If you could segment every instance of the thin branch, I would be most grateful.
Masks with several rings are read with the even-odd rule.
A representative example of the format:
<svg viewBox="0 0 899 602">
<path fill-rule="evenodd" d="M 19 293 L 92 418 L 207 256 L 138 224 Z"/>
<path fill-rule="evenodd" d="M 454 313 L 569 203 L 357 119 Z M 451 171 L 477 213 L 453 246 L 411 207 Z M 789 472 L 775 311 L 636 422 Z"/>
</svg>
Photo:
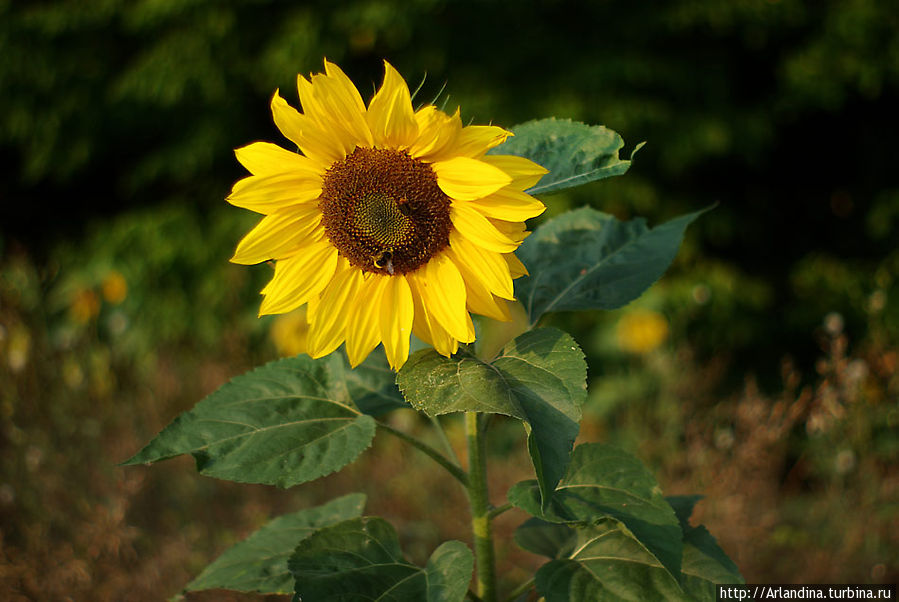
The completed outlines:
<svg viewBox="0 0 899 602">
<path fill-rule="evenodd" d="M 505 602 L 513 602 L 520 596 L 531 589 L 534 585 L 536 579 L 532 578 L 531 579 L 523 583 L 517 587 L 509 594 L 505 600 Z"/>
<path fill-rule="evenodd" d="M 428 416 L 437 431 L 439 437 L 444 448 L 446 456 L 454 460 L 457 465 L 460 464 L 458 456 L 451 444 L 442 424 L 437 416 Z"/>
<path fill-rule="evenodd" d="M 513 508 L 513 506 L 511 503 L 507 503 L 501 506 L 496 507 L 489 511 L 489 516 L 490 520 L 492 520 L 498 516 L 509 510 Z"/>
<path fill-rule="evenodd" d="M 422 442 L 415 438 L 382 422 L 378 422 L 377 426 L 415 447 L 430 457 L 443 467 L 465 487 L 468 487 L 469 481 L 467 473 L 458 466 L 454 464 L 439 452 L 427 444 Z"/>
</svg>

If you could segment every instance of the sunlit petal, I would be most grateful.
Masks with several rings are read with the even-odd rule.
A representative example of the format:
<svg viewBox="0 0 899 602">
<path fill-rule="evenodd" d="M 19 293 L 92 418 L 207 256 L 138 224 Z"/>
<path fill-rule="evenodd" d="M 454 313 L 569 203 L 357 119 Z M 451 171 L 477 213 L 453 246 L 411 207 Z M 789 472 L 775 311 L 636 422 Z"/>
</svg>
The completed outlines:
<svg viewBox="0 0 899 602">
<path fill-rule="evenodd" d="M 333 138 L 329 136 L 316 125 L 312 120 L 289 105 L 276 90 L 271 102 L 271 108 L 275 124 L 285 137 L 292 141 L 309 158 L 317 163 L 324 169 L 336 160 L 342 158 L 343 154 L 342 149 Z"/>
<path fill-rule="evenodd" d="M 457 267 L 444 253 L 432 258 L 424 268 L 412 274 L 411 277 L 415 279 L 417 288 L 431 316 L 454 338 L 463 342 L 469 342 L 467 320 L 465 283 Z"/>
<path fill-rule="evenodd" d="M 415 312 L 413 323 L 413 331 L 418 338 L 434 347 L 441 354 L 448 357 L 458 350 L 459 342 L 448 333 L 430 314 L 419 289 L 419 284 L 415 278 L 410 277 L 409 280 L 413 293 Z"/>
<path fill-rule="evenodd" d="M 542 177 L 549 171 L 536 163 L 528 159 L 512 155 L 486 155 L 481 158 L 482 161 L 500 168 L 512 178 L 511 186 L 517 190 L 522 191 L 536 185 Z"/>
<path fill-rule="evenodd" d="M 336 131 L 341 132 L 345 154 L 349 154 L 357 146 L 373 146 L 372 134 L 366 121 L 365 111 L 359 111 L 355 96 L 347 90 L 340 78 L 333 78 L 322 75 L 315 75 L 313 79 L 316 100 L 327 120 L 322 125 L 329 124 Z"/>
<path fill-rule="evenodd" d="M 320 178 L 322 170 L 320 166 L 306 157 L 294 152 L 289 151 L 277 145 L 266 142 L 255 142 L 235 150 L 235 154 L 239 162 L 254 175 L 261 176 L 268 176 L 289 173 L 297 173 Z"/>
<path fill-rule="evenodd" d="M 487 217 L 516 222 L 521 222 L 542 214 L 546 208 L 542 202 L 522 192 L 506 187 L 486 197 L 473 200 L 468 202 L 468 206 L 477 210 Z"/>
<path fill-rule="evenodd" d="M 355 303 L 349 313 L 349 321 L 346 338 L 346 350 L 351 366 L 355 367 L 360 364 L 381 341 L 379 313 L 377 306 L 373 301 L 379 299 L 383 294 L 383 289 L 388 282 L 388 278 L 368 276 L 361 284 Z"/>
<path fill-rule="evenodd" d="M 462 128 L 458 138 L 453 152 L 458 155 L 467 157 L 478 158 L 483 157 L 487 151 L 503 143 L 513 133 L 496 126 L 472 125 Z"/>
<path fill-rule="evenodd" d="M 363 277 L 360 271 L 351 267 L 345 259 L 341 258 L 334 277 L 322 293 L 320 297 L 320 306 L 327 307 L 329 311 L 317 312 L 310 326 L 307 342 L 307 351 L 311 357 L 316 358 L 329 354 L 338 348 L 346 338 L 348 321 L 351 315 L 350 310 L 355 304 Z"/>
<path fill-rule="evenodd" d="M 321 214 L 316 206 L 310 204 L 279 211 L 265 217 L 240 241 L 234 254 L 230 261 L 237 264 L 251 265 L 274 259 L 283 259 L 291 256 L 315 240 L 320 240 L 323 231 L 320 227 Z"/>
<path fill-rule="evenodd" d="M 383 287 L 383 293 L 378 303 L 380 312 L 379 317 L 380 331 L 386 354 L 389 363 L 393 369 L 398 370 L 408 358 L 414 311 L 414 307 L 411 290 L 405 277 L 381 276 L 389 281 Z"/>
<path fill-rule="evenodd" d="M 451 214 L 454 227 L 466 238 L 473 243 L 487 250 L 502 253 L 513 252 L 520 244 L 502 232 L 485 217 L 477 211 L 461 203 L 454 203 L 451 209 Z"/>
<path fill-rule="evenodd" d="M 227 200 L 230 204 L 267 215 L 277 211 L 313 201 L 317 199 L 321 193 L 321 178 L 317 176 L 310 176 L 297 173 L 283 173 L 269 176 L 250 176 L 239 181 L 235 184 Z"/>
<path fill-rule="evenodd" d="M 377 147 L 406 148 L 414 142 L 418 134 L 418 125 L 413 112 L 410 93 L 407 84 L 393 67 L 384 61 L 385 72 L 383 84 L 370 102 L 368 110 L 368 122 L 375 140 Z"/>
<path fill-rule="evenodd" d="M 332 278 L 336 269 L 338 256 L 337 250 L 325 239 L 311 245 L 301 253 L 276 262 L 275 275 L 268 285 L 262 291 L 265 296 L 260 309 L 260 315 L 288 312 L 307 302 L 312 296 L 320 293 Z"/>
<path fill-rule="evenodd" d="M 512 253 L 502 255 L 509 266 L 511 277 L 514 279 L 524 276 L 528 276 L 529 272 L 523 263 L 519 260 L 517 256 Z"/>
<path fill-rule="evenodd" d="M 431 166 L 437 175 L 439 187 L 451 198 L 461 200 L 472 200 L 490 195 L 511 182 L 511 177 L 498 168 L 478 160 L 465 157 L 456 157 L 452 159 L 435 163 Z"/>
<path fill-rule="evenodd" d="M 452 157 L 445 156 L 447 150 L 452 148 L 462 128 L 458 108 L 454 116 L 450 116 L 431 105 L 424 107 L 415 113 L 415 118 L 419 128 L 419 134 L 414 143 L 410 146 L 409 151 L 412 156 L 428 162 L 433 162 Z"/>
<path fill-rule="evenodd" d="M 457 232 L 453 232 L 450 238 L 450 248 L 454 253 L 457 264 L 466 266 L 472 277 L 480 281 L 487 290 L 494 294 L 510 300 L 514 299 L 513 285 L 509 267 L 502 254 L 487 250 L 471 242 Z"/>
</svg>

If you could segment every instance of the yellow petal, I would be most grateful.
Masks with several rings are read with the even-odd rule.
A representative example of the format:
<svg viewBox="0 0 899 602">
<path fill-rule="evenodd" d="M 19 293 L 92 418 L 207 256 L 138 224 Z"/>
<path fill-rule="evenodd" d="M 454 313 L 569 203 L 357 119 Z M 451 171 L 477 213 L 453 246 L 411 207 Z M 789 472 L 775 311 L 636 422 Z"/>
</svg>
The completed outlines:
<svg viewBox="0 0 899 602">
<path fill-rule="evenodd" d="M 418 126 L 413 112 L 410 93 L 406 83 L 401 76 L 388 62 L 384 61 L 385 73 L 382 86 L 369 103 L 367 118 L 376 145 L 380 147 L 398 148 L 406 148 L 412 145 L 418 135 Z"/>
<path fill-rule="evenodd" d="M 355 109 L 360 114 L 364 114 L 366 110 L 364 102 L 356 87 L 345 73 L 341 70 L 339 66 L 329 61 L 325 60 L 324 62 L 326 74 L 335 81 L 339 83 L 347 100 Z"/>
<path fill-rule="evenodd" d="M 319 164 L 320 168 L 325 169 L 335 161 L 343 158 L 342 149 L 331 136 L 327 135 L 316 123 L 307 116 L 300 113 L 286 102 L 276 90 L 271 102 L 271 106 L 274 122 L 283 135 L 290 140 L 309 158 Z"/>
<path fill-rule="evenodd" d="M 275 274 L 272 280 L 263 290 L 264 297 L 260 310 L 260 315 L 288 312 L 307 302 L 313 296 L 319 294 L 330 281 L 336 270 L 338 255 L 337 250 L 326 238 L 311 245 L 303 252 L 286 259 L 276 262 Z"/>
<path fill-rule="evenodd" d="M 307 341 L 307 353 L 314 358 L 322 357 L 336 350 L 345 339 L 347 334 L 347 326 L 362 280 L 362 272 L 357 268 L 350 266 L 346 259 L 340 258 L 339 265 L 334 277 L 322 293 L 320 299 L 320 306 L 328 308 L 325 312 L 317 312 L 311 324 Z"/>
<path fill-rule="evenodd" d="M 286 209 L 317 200 L 321 193 L 321 177 L 304 175 L 299 173 L 284 173 L 270 176 L 250 176 L 239 181 L 233 186 L 231 194 L 227 197 L 227 201 L 234 205 L 267 215 L 282 209 Z"/>
<path fill-rule="evenodd" d="M 468 335 L 465 283 L 455 263 L 443 253 L 431 258 L 425 266 L 411 275 L 416 281 L 418 291 L 430 315 L 454 338 L 463 342 L 470 342 Z"/>
<path fill-rule="evenodd" d="M 513 134 L 497 126 L 483 125 L 473 125 L 462 128 L 458 138 L 454 153 L 458 155 L 475 158 L 483 157 L 488 150 L 502 144 L 507 138 Z"/>
<path fill-rule="evenodd" d="M 329 117 L 316 96 L 313 84 L 299 73 L 297 79 L 297 88 L 301 106 L 304 115 L 318 126 L 327 126 Z"/>
<path fill-rule="evenodd" d="M 382 296 L 378 303 L 380 332 L 389 364 L 394 370 L 398 370 L 408 358 L 414 311 L 413 301 L 410 287 L 404 276 L 379 276 L 388 280 L 384 287 Z"/>
<path fill-rule="evenodd" d="M 450 248 L 453 252 L 455 263 L 460 266 L 465 266 L 471 276 L 481 282 L 487 290 L 494 294 L 510 300 L 514 300 L 514 294 L 512 280 L 507 262 L 503 258 L 502 254 L 486 250 L 470 242 L 456 231 L 450 233 Z M 467 283 L 471 279 L 467 274 L 463 274 Z"/>
<path fill-rule="evenodd" d="M 452 157 L 445 155 L 448 150 L 452 149 L 462 127 L 458 108 L 455 114 L 451 117 L 442 111 L 431 105 L 427 105 L 415 113 L 415 117 L 419 130 L 419 136 L 408 150 L 413 157 L 429 162 L 433 162 Z"/>
<path fill-rule="evenodd" d="M 467 201 L 488 196 L 511 182 L 511 177 L 498 168 L 478 160 L 465 157 L 457 157 L 448 160 L 436 162 L 431 165 L 437 176 L 439 186 L 444 193 L 454 199 Z"/>
<path fill-rule="evenodd" d="M 304 116 L 286 102 L 280 95 L 279 90 L 275 90 L 271 102 L 271 108 L 274 122 L 283 135 L 298 146 L 303 138 L 304 121 Z"/>
<path fill-rule="evenodd" d="M 235 154 L 239 162 L 254 175 L 261 176 L 275 175 L 285 173 L 299 173 L 312 177 L 321 176 L 321 170 L 319 166 L 308 158 L 274 144 L 266 142 L 255 142 L 235 150 Z"/>
<path fill-rule="evenodd" d="M 455 228 L 466 238 L 471 242 L 487 250 L 502 253 L 513 252 L 520 244 L 502 232 L 483 215 L 463 203 L 453 203 L 451 207 L 451 220 Z"/>
<path fill-rule="evenodd" d="M 312 295 L 307 303 L 306 316 L 307 324 L 311 324 L 314 320 L 314 317 L 320 305 L 320 299 L 319 295 Z"/>
<path fill-rule="evenodd" d="M 482 294 L 483 291 L 469 289 L 468 306 L 472 312 L 498 321 L 505 322 L 511 321 L 512 317 L 508 309 L 509 301 L 489 294 Z"/>
<path fill-rule="evenodd" d="M 458 341 L 454 338 L 433 318 L 425 305 L 416 278 L 408 278 L 413 294 L 415 313 L 413 323 L 413 332 L 423 341 L 431 345 L 444 356 L 449 357 L 458 350 Z"/>
<path fill-rule="evenodd" d="M 502 189 L 486 197 L 468 202 L 468 205 L 488 217 L 515 222 L 521 222 L 542 214 L 546 208 L 542 202 L 523 192 L 517 191 L 510 186 Z"/>
<path fill-rule="evenodd" d="M 323 122 L 320 124 L 334 135 L 339 135 L 343 142 L 345 154 L 349 154 L 358 146 L 372 147 L 373 143 L 372 134 L 366 121 L 364 109 L 360 111 L 356 103 L 356 98 L 345 86 L 343 81 L 338 78 L 333 78 L 323 75 L 315 75 L 313 79 L 314 94 L 322 113 Z"/>
<path fill-rule="evenodd" d="M 469 311 L 494 319 L 506 322 L 509 318 L 506 301 L 492 294 L 479 275 L 475 274 L 471 266 L 462 260 L 458 254 L 451 247 L 443 251 L 456 265 L 462 275 L 466 288 L 466 305 Z"/>
<path fill-rule="evenodd" d="M 511 186 L 518 190 L 523 191 L 537 184 L 542 177 L 549 171 L 536 163 L 526 158 L 510 155 L 485 155 L 481 160 L 497 167 L 501 169 L 512 177 L 512 181 Z"/>
<path fill-rule="evenodd" d="M 376 304 L 372 304 L 372 300 L 378 300 L 383 293 L 382 287 L 389 281 L 385 278 L 370 278 L 365 278 L 360 288 L 356 302 L 351 309 L 346 339 L 346 350 L 351 366 L 355 367 L 360 364 L 381 341 L 379 325 L 379 312 Z"/>
<path fill-rule="evenodd" d="M 476 337 L 476 333 L 474 325 L 470 315 L 466 310 L 465 316 L 467 332 L 466 333 L 466 337 L 462 340 L 465 342 L 473 342 Z"/>
<path fill-rule="evenodd" d="M 530 275 L 525 266 L 514 253 L 503 254 L 503 256 L 509 266 L 511 277 L 515 279 L 522 276 L 526 276 Z"/>
<path fill-rule="evenodd" d="M 272 259 L 280 260 L 291 256 L 308 243 L 320 239 L 324 229 L 319 227 L 322 215 L 315 204 L 308 204 L 279 211 L 265 217 L 240 241 L 234 254 L 230 261 L 237 264 L 252 265 Z M 319 236 L 314 236 L 316 230 L 320 231 Z"/>
<path fill-rule="evenodd" d="M 507 221 L 490 217 L 488 220 L 495 228 L 507 237 L 519 244 L 527 238 L 532 233 L 526 230 L 526 224 L 519 221 Z"/>
</svg>

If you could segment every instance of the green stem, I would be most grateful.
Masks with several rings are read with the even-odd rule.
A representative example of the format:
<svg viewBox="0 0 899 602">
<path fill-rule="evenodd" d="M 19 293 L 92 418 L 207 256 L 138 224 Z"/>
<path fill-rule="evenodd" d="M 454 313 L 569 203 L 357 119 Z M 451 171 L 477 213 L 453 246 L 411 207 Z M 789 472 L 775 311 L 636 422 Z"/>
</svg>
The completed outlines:
<svg viewBox="0 0 899 602">
<path fill-rule="evenodd" d="M 506 599 L 506 602 L 512 602 L 520 596 L 526 592 L 533 588 L 535 581 L 534 577 L 530 579 L 517 587 L 510 593 Z"/>
<path fill-rule="evenodd" d="M 466 412 L 465 419 L 469 459 L 469 475 L 468 494 L 470 503 L 476 563 L 478 594 L 484 602 L 496 602 L 496 585 L 494 553 L 489 512 L 485 447 L 485 439 L 483 425 L 484 416 L 476 412 Z"/>
<path fill-rule="evenodd" d="M 443 467 L 465 487 L 469 488 L 469 477 L 460 467 L 449 460 L 439 452 L 430 446 L 409 435 L 382 422 L 378 422 L 377 426 L 383 430 L 393 435 L 415 447 L 430 457 Z"/>
<path fill-rule="evenodd" d="M 489 513 L 489 518 L 492 520 L 496 518 L 496 517 L 513 508 L 513 506 L 511 503 L 507 503 L 499 507 L 493 508 Z"/>
</svg>

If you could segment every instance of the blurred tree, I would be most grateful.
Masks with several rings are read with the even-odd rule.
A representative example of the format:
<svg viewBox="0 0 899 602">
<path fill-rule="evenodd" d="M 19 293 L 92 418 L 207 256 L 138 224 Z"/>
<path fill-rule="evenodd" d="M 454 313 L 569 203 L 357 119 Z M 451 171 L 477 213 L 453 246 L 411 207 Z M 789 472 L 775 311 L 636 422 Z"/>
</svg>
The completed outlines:
<svg viewBox="0 0 899 602">
<path fill-rule="evenodd" d="M 295 102 L 294 75 L 319 69 L 323 55 L 341 64 L 362 89 L 380 79 L 380 58 L 388 58 L 410 79 L 428 73 L 420 99 L 427 102 L 448 82 L 449 105 L 461 104 L 466 118 L 508 124 L 551 114 L 609 125 L 630 141 L 649 140 L 628 177 L 595 186 L 574 198 L 551 198 L 551 204 L 589 203 L 619 215 L 642 214 L 656 220 L 720 200 L 722 206 L 698 223 L 699 242 L 687 257 L 694 283 L 733 299 L 745 327 L 730 329 L 723 323 L 704 329 L 699 343 L 710 354 L 725 348 L 795 348 L 821 320 L 818 305 L 845 313 L 850 334 L 862 332 L 870 320 L 857 299 L 883 292 L 888 306 L 896 300 L 895 241 L 899 184 L 891 143 L 899 134 L 894 114 L 899 88 L 899 6 L 892 0 L 677 0 L 661 4 L 546 0 L 530 3 L 429 0 L 351 0 L 338 5 L 320 0 L 297 3 L 257 0 L 223 3 L 210 0 L 52 0 L 25 2 L 0 1 L 0 156 L 4 159 L 0 181 L 0 234 L 42 248 L 60 236 L 80 232 L 88 218 L 164 202 L 216 207 L 241 172 L 228 150 L 256 139 L 281 140 L 269 120 L 266 101 L 276 86 Z M 831 297 L 833 278 L 808 275 L 808 270 L 830 271 L 834 262 L 807 260 L 810 255 L 833 258 L 863 278 L 857 296 Z M 715 282 L 733 281 L 726 290 L 701 281 L 707 255 L 717 257 Z M 744 299 L 740 291 L 761 281 L 767 290 Z M 813 312 L 796 295 L 818 300 Z"/>
</svg>

